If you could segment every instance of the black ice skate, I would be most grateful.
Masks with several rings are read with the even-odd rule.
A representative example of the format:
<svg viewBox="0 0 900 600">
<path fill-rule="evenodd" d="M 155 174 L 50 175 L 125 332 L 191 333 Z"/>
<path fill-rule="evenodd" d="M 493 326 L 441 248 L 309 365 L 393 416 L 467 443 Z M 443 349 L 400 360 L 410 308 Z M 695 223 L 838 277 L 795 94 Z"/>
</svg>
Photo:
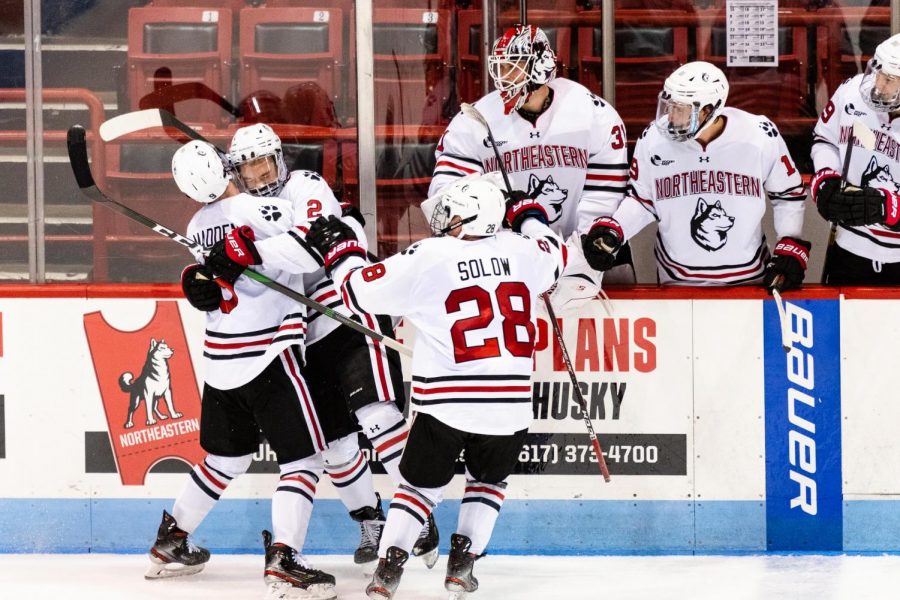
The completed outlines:
<svg viewBox="0 0 900 600">
<path fill-rule="evenodd" d="M 363 573 L 371 576 L 378 560 L 378 548 L 385 522 L 385 516 L 382 509 L 380 496 L 376 493 L 377 502 L 374 507 L 364 507 L 350 512 L 351 518 L 359 523 L 361 536 L 359 546 L 354 553 L 354 562 L 363 566 Z"/>
<path fill-rule="evenodd" d="M 437 562 L 439 554 L 439 533 L 432 514 L 429 514 L 427 521 L 415 543 L 412 552 L 413 556 L 420 557 L 425 563 L 430 570 Z"/>
<path fill-rule="evenodd" d="M 371 600 L 391 600 L 399 584 L 403 571 L 403 567 L 409 556 L 407 552 L 395 546 L 390 546 L 387 551 L 386 558 L 380 559 L 372 580 L 366 589 L 367 597 Z"/>
<path fill-rule="evenodd" d="M 451 538 L 445 582 L 445 589 L 451 592 L 448 600 L 463 600 L 467 594 L 476 591 L 478 587 L 478 581 L 472 574 L 473 565 L 480 556 L 469 552 L 471 545 L 471 539 L 466 536 L 454 533 Z"/>
<path fill-rule="evenodd" d="M 283 600 L 292 599 L 315 600 L 332 600 L 337 598 L 335 587 L 335 577 L 320 570 L 313 569 L 292 547 L 280 543 L 272 544 L 272 534 L 268 531 L 263 531 L 263 538 L 266 555 L 265 560 L 264 580 L 268 587 L 266 600 Z"/>
<path fill-rule="evenodd" d="M 179 528 L 175 519 L 168 512 L 164 511 L 155 543 L 149 552 L 151 566 L 145 574 L 146 579 L 166 578 L 192 574 L 202 571 L 210 556 L 209 552 L 204 548 L 196 546 L 190 541 L 188 533 Z"/>
</svg>

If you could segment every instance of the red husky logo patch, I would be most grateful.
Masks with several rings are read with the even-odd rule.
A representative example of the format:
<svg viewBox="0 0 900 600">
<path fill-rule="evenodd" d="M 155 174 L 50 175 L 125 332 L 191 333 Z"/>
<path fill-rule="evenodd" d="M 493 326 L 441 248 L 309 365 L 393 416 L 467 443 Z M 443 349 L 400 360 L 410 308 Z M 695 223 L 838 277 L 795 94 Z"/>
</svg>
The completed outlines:
<svg viewBox="0 0 900 600">
<path fill-rule="evenodd" d="M 201 461 L 205 453 L 199 444 L 200 399 L 181 319 L 176 302 L 156 302 L 156 312 L 148 324 L 136 331 L 122 331 L 110 326 L 99 311 L 84 315 L 84 324 L 96 376 L 102 399 L 112 446 L 121 480 L 124 485 L 143 485 L 146 474 L 153 465 L 165 458 L 180 458 L 191 464 Z"/>
</svg>

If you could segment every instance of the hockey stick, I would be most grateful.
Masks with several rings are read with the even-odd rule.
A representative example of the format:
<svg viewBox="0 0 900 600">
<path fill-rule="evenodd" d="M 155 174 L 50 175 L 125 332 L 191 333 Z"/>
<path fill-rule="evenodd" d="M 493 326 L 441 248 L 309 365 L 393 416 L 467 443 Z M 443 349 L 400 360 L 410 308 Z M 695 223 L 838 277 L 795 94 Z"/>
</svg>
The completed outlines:
<svg viewBox="0 0 900 600">
<path fill-rule="evenodd" d="M 240 110 L 211 88 L 199 80 L 162 86 L 147 94 L 140 99 L 138 104 L 140 109 L 161 109 L 166 106 L 171 106 L 178 102 L 197 99 L 211 101 L 236 118 L 241 117 Z"/>
<path fill-rule="evenodd" d="M 562 333 L 548 294 L 545 293 L 541 295 L 548 313 L 554 333 L 561 350 L 573 387 L 575 397 L 583 412 L 583 418 L 598 462 L 599 468 L 605 482 L 610 482 L 610 475 L 603 454 L 602 448 L 593 428 L 587 403 L 581 391 L 574 368 L 569 357 Z M 482 125 L 487 130 L 487 136 L 493 150 L 508 193 L 511 195 L 513 190 L 497 146 L 494 141 L 491 129 L 483 115 L 473 106 L 467 103 L 461 103 L 462 112 Z"/>
<path fill-rule="evenodd" d="M 869 151 L 873 151 L 876 143 L 875 135 L 869 127 L 864 124 L 861 120 L 856 119 L 848 135 L 847 146 L 841 173 L 841 190 L 843 191 L 849 186 L 848 177 L 852 154 L 857 140 L 863 148 Z M 821 282 L 824 286 L 826 282 L 828 271 L 828 261 L 829 251 L 835 241 L 837 224 L 832 221 L 829 235 L 823 267 Z"/>
<path fill-rule="evenodd" d="M 78 124 L 68 129 L 67 140 L 68 154 L 75 178 L 80 189 L 88 197 L 174 241 L 187 248 L 196 256 L 203 256 L 203 248 L 192 240 L 162 225 L 107 196 L 98 188 L 90 170 L 84 128 Z M 251 269 L 246 269 L 243 274 L 259 283 L 327 316 L 350 328 L 371 338 L 398 352 L 411 356 L 413 351 L 407 346 L 394 339 L 368 328 L 320 303 L 313 300 L 266 276 Z"/>
<path fill-rule="evenodd" d="M 99 131 L 101 139 L 105 142 L 110 142 L 132 133 L 155 127 L 170 128 L 176 129 L 192 140 L 208 143 L 215 148 L 220 157 L 227 160 L 227 153 L 213 144 L 201 134 L 166 110 L 157 108 L 151 108 L 127 113 L 111 118 L 100 125 Z M 173 134 L 171 137 L 177 141 L 183 141 Z"/>
</svg>

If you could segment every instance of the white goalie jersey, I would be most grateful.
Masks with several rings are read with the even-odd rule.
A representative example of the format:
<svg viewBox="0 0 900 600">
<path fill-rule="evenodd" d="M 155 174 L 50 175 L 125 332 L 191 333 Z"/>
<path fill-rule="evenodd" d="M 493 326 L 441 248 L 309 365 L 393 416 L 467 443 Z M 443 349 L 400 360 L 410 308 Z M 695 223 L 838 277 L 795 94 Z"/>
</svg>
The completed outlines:
<svg viewBox="0 0 900 600">
<path fill-rule="evenodd" d="M 614 108 L 580 84 L 558 77 L 548 84 L 554 95 L 551 105 L 533 124 L 516 113 L 505 115 L 499 92 L 495 91 L 476 101 L 475 106 L 488 122 L 513 187 L 533 194 L 547 211 L 552 229 L 566 239 L 574 231 L 585 231 L 597 216 L 610 216 L 617 208 L 625 192 L 628 165 L 624 124 Z M 483 125 L 460 112 L 453 119 L 437 146 L 435 168 L 428 196 L 433 197 L 447 185 L 466 175 L 500 170 Z"/>
<path fill-rule="evenodd" d="M 242 274 L 233 285 L 239 303 L 227 314 L 219 310 L 208 312 L 203 354 L 206 359 L 205 382 L 214 388 L 226 390 L 246 384 L 258 375 L 288 346 L 304 344 L 306 307 Z M 258 239 L 265 239 L 287 231 L 293 220 L 290 204 L 276 198 L 261 198 L 242 193 L 204 206 L 194 215 L 188 226 L 187 235 L 207 250 L 236 227 L 246 225 L 252 228 Z M 286 263 L 277 266 L 274 262 L 270 266 L 254 268 L 268 277 L 302 293 L 302 267 Z"/>
<path fill-rule="evenodd" d="M 863 187 L 884 188 L 900 193 L 900 142 L 897 137 L 900 132 L 900 120 L 892 119 L 889 113 L 875 112 L 867 106 L 859 90 L 862 74 L 845 81 L 835 92 L 820 116 L 815 128 L 811 154 L 816 172 L 827 167 L 841 173 L 847 149 L 847 141 L 854 122 L 858 120 L 872 130 L 876 138 L 874 152 L 856 145 L 852 153 L 847 179 L 851 183 Z M 880 262 L 900 262 L 900 233 L 888 229 L 880 225 L 862 226 L 846 226 L 838 224 L 834 243 L 855 254 Z"/>
<path fill-rule="evenodd" d="M 802 229 L 806 192 L 799 173 L 782 138 L 773 123 L 766 118 L 728 107 L 721 113 L 726 122 L 723 132 L 705 147 L 696 140 L 678 142 L 667 139 L 652 124 L 644 131 L 637 143 L 630 173 L 628 195 L 614 215 L 628 240 L 654 220 L 659 223 L 655 250 L 659 281 L 664 284 L 701 285 L 735 285 L 761 282 L 769 252 L 762 228 L 767 195 L 773 206 L 775 231 L 779 237 L 799 237 Z"/>
<path fill-rule="evenodd" d="M 564 266 L 564 247 L 558 237 L 544 225 L 531 218 L 522 227 L 528 236 L 505 231 L 477 240 L 463 240 L 450 236 L 422 240 L 381 262 L 364 267 L 360 258 L 347 259 L 335 269 L 334 278 L 342 283 L 343 299 L 355 311 L 402 316 L 417 328 L 413 351 L 411 401 L 415 410 L 428 413 L 451 427 L 473 433 L 505 435 L 527 428 L 532 420 L 532 399 L 531 384 L 538 295 L 554 285 Z"/>
</svg>

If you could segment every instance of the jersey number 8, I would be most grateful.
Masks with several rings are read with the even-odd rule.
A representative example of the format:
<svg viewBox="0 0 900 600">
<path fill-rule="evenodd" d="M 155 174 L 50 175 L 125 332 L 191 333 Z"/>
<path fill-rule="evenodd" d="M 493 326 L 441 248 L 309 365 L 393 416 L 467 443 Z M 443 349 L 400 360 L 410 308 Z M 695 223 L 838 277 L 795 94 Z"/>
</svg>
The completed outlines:
<svg viewBox="0 0 900 600">
<path fill-rule="evenodd" d="M 477 304 L 478 315 L 457 320 L 451 328 L 451 336 L 454 347 L 455 361 L 459 363 L 501 356 L 501 352 L 498 337 L 486 338 L 482 344 L 475 346 L 469 345 L 466 340 L 466 333 L 489 327 L 495 317 L 491 299 L 491 293 L 479 286 L 472 286 L 451 291 L 444 303 L 448 314 L 459 312 L 463 303 L 473 301 Z M 530 294 L 526 285 L 521 282 L 505 282 L 498 285 L 496 292 L 497 303 L 502 319 L 503 345 L 514 357 L 531 357 L 533 351 L 535 335 L 535 328 L 531 320 Z M 521 342 L 518 338 L 518 327 L 524 327 L 528 339 Z M 513 308 L 512 298 L 521 298 L 521 309 Z"/>
</svg>

